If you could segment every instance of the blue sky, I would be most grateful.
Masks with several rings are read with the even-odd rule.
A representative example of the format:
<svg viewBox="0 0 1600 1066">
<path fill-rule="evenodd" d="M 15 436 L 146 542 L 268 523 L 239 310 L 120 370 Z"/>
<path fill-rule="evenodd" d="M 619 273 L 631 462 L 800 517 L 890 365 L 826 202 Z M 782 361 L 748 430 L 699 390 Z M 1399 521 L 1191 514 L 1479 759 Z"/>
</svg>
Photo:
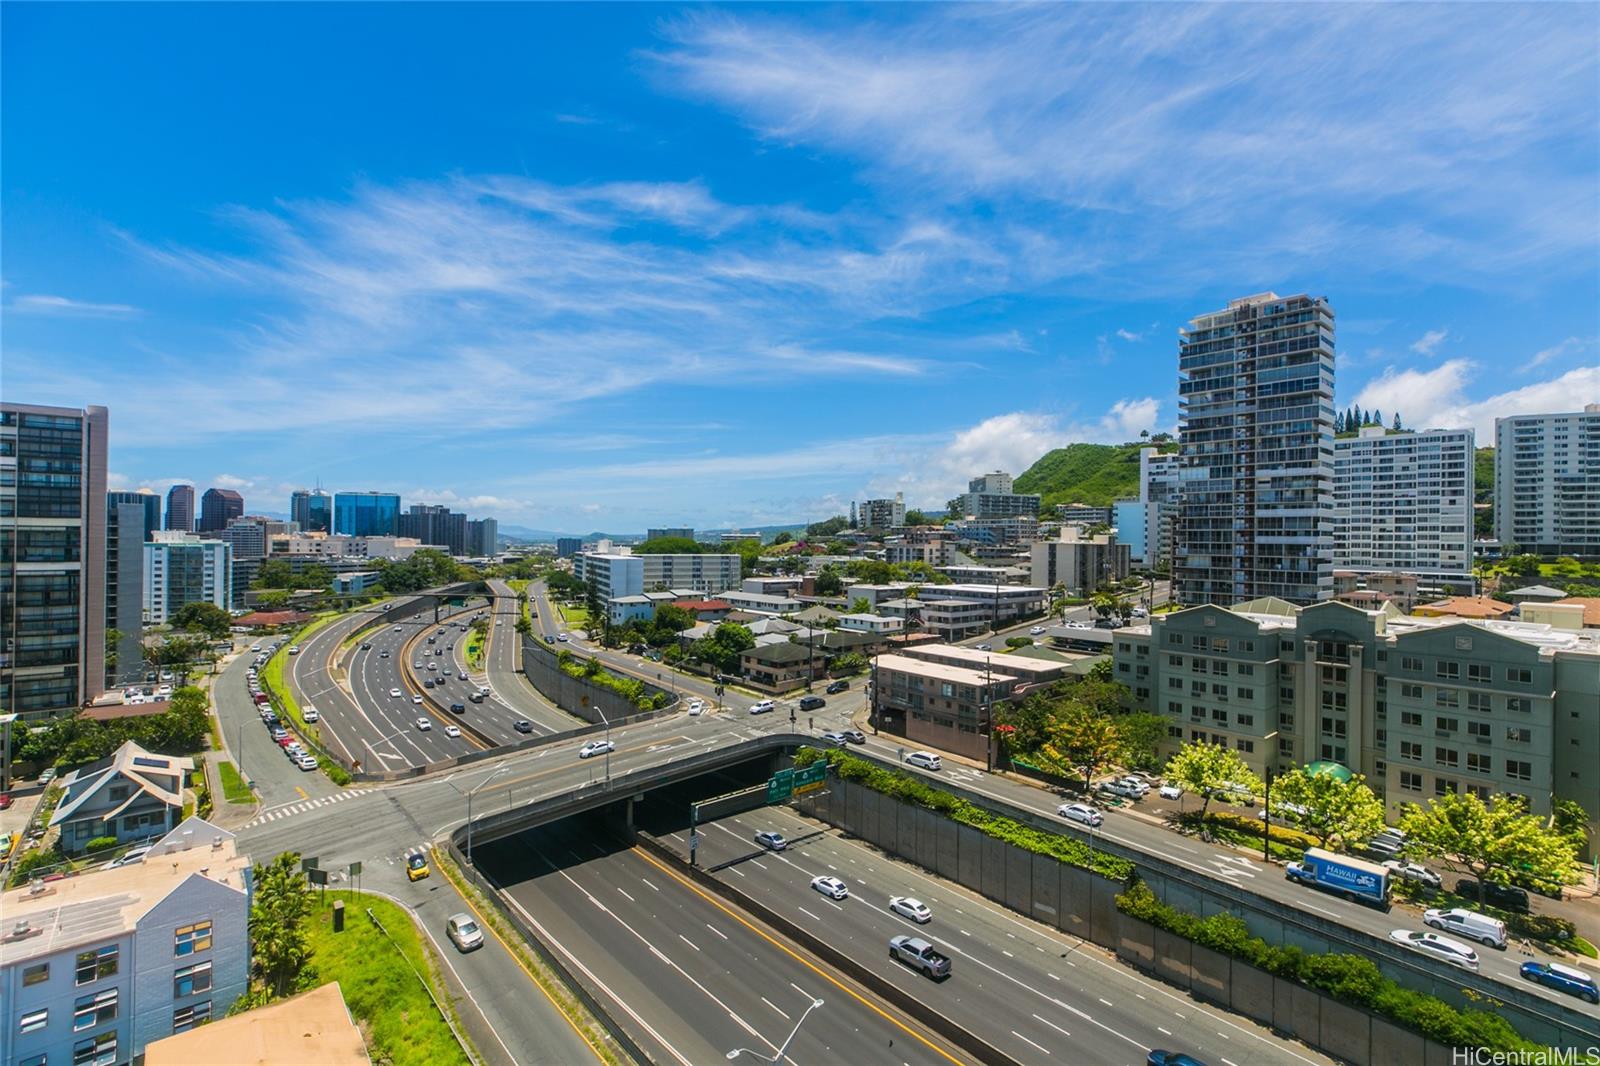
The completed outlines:
<svg viewBox="0 0 1600 1066">
<path fill-rule="evenodd" d="M 751 525 L 822 518 L 870 492 L 936 506 L 982 469 L 1021 469 L 1049 448 L 1076 440 L 1117 441 L 1176 425 L 1176 331 L 1191 317 L 1258 290 L 1327 295 L 1339 316 L 1338 398 L 1434 426 L 1474 425 L 1487 443 L 1495 416 L 1600 401 L 1600 9 L 1592 5 L 1057 5 L 1037 6 L 10 5 L 3 6 L 3 389 L 14 400 L 111 407 L 113 483 L 162 489 L 177 479 L 240 488 L 252 509 L 283 511 L 294 485 L 384 489 L 541 529 L 634 531 L 648 524 Z"/>
</svg>

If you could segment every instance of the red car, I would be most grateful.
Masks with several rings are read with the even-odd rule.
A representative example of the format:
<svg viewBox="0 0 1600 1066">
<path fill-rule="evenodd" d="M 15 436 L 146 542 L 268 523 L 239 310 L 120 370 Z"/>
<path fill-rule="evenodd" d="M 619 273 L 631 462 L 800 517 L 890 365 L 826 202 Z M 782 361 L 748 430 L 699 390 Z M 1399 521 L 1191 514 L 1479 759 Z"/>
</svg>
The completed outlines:
<svg viewBox="0 0 1600 1066">
<path fill-rule="evenodd" d="M 0 793 L 0 810 L 4 810 L 9 809 L 13 801 L 10 792 Z"/>
</svg>

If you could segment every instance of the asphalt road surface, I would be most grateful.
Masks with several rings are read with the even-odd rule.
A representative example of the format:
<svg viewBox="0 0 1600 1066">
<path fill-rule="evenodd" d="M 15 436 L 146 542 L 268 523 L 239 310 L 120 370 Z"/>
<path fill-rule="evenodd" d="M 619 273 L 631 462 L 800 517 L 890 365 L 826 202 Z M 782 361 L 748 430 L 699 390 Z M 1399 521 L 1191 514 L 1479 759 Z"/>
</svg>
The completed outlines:
<svg viewBox="0 0 1600 1066">
<path fill-rule="evenodd" d="M 1026 920 L 977 895 L 880 854 L 786 807 L 752 811 L 701 825 L 700 863 L 708 868 L 728 862 L 716 875 L 797 923 L 812 926 L 859 961 L 1021 1062 L 1091 1062 L 1105 1066 L 1141 1066 L 1151 1048 L 1185 1051 L 1206 1062 L 1248 1066 L 1324 1064 L 1332 1060 L 1246 1020 L 1205 1007 L 1120 964 L 1098 948 Z M 887 956 L 888 938 L 904 934 L 927 938 L 952 958 L 952 977 L 937 983 Z M 933 919 L 922 926 L 888 909 L 890 896 L 916 897 L 931 908 Z M 810 887 L 816 876 L 836 876 L 846 883 L 851 896 L 839 902 Z M 767 852 L 753 842 L 755 832 L 776 829 L 792 842 L 783 852 Z M 681 853 L 687 847 L 679 833 L 670 843 Z"/>
<path fill-rule="evenodd" d="M 549 827 L 479 849 L 478 864 L 497 879 L 525 918 L 539 925 L 558 951 L 599 990 L 608 1007 L 658 1061 L 688 1066 L 720 1061 L 736 1048 L 773 1058 L 804 1015 L 785 1059 L 795 1064 L 932 1064 L 970 1060 L 731 908 L 689 884 L 645 853 L 606 841 L 587 824 L 574 822 Z M 814 998 L 824 1004 L 805 1015 Z"/>
</svg>

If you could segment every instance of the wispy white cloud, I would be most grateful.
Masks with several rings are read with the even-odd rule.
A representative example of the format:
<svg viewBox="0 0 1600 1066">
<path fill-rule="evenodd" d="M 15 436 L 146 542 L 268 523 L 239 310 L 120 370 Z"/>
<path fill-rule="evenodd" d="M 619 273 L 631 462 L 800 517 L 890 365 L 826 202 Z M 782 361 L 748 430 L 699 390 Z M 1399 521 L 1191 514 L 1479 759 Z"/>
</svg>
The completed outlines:
<svg viewBox="0 0 1600 1066">
<path fill-rule="evenodd" d="M 1548 363 L 1562 359 L 1591 349 L 1596 342 L 1592 339 L 1585 339 L 1577 337 L 1569 337 L 1555 345 L 1542 349 L 1533 355 L 1526 365 L 1522 368 L 1524 373 L 1529 372 Z"/>
<path fill-rule="evenodd" d="M 1120 328 L 1116 331 L 1116 335 L 1121 339 L 1128 342 L 1137 342 L 1142 340 L 1144 335 L 1141 333 L 1131 331 L 1124 328 Z"/>
<path fill-rule="evenodd" d="M 1480 445 L 1492 444 L 1495 418 L 1513 415 L 1581 410 L 1586 403 L 1600 402 L 1600 366 L 1580 367 L 1551 379 L 1474 400 L 1468 398 L 1468 390 L 1480 368 L 1468 359 L 1451 359 L 1429 370 L 1391 368 L 1357 394 L 1354 402 L 1361 407 L 1401 413 L 1406 424 L 1414 428 L 1473 428 Z"/>
<path fill-rule="evenodd" d="M 10 304 L 10 312 L 17 313 L 69 317 L 124 318 L 140 314 L 139 308 L 126 304 L 90 302 L 50 294 L 31 294 L 15 297 Z"/>
<path fill-rule="evenodd" d="M 1409 346 L 1412 352 L 1428 357 L 1434 356 L 1440 346 L 1449 336 L 1449 331 L 1445 329 L 1428 330 Z"/>
</svg>

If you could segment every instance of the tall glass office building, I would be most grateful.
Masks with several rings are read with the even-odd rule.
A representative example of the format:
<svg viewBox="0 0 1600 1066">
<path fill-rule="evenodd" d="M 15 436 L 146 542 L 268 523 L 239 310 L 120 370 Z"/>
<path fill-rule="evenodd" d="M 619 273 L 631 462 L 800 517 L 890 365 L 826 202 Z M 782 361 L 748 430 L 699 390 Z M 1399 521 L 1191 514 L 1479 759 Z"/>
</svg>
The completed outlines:
<svg viewBox="0 0 1600 1066">
<path fill-rule="evenodd" d="M 1175 599 L 1185 606 L 1212 603 L 1227 606 L 1271 595 L 1296 604 L 1312 604 L 1332 596 L 1334 442 L 1333 438 L 1334 314 L 1326 299 L 1265 293 L 1231 301 L 1226 308 L 1194 318 L 1180 336 L 1180 488 L 1173 567 Z"/>
<path fill-rule="evenodd" d="M 105 690 L 105 599 L 106 469 L 108 413 L 104 407 L 73 409 L 8 403 L 0 406 L 0 711 L 36 718 L 72 713 Z"/>
<path fill-rule="evenodd" d="M 334 496 L 334 533 L 348 536 L 397 536 L 400 513 L 400 498 L 398 494 L 371 492 L 340 492 Z"/>
<path fill-rule="evenodd" d="M 292 492 L 290 518 L 298 523 L 301 532 L 331 532 L 333 527 L 333 517 L 334 503 L 333 497 L 320 489 L 310 490 L 301 489 Z"/>
</svg>

